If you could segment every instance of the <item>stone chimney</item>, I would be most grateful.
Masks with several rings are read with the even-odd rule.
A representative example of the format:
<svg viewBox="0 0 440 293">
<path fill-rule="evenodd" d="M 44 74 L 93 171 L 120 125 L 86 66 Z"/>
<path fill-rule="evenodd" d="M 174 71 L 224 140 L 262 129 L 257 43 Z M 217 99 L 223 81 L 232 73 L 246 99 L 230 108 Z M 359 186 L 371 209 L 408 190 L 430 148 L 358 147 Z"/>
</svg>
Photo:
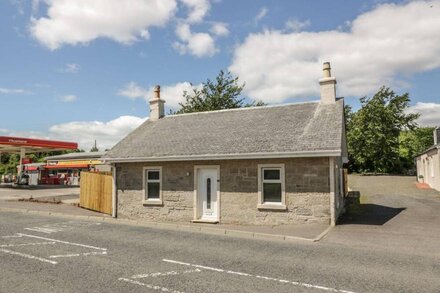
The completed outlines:
<svg viewBox="0 0 440 293">
<path fill-rule="evenodd" d="M 160 99 L 160 87 L 161 86 L 157 85 L 154 88 L 154 93 L 152 99 L 149 100 L 150 108 L 150 114 L 149 118 L 151 121 L 155 121 L 163 117 L 164 117 L 164 108 L 165 100 Z"/>
<path fill-rule="evenodd" d="M 320 88 L 321 99 L 321 103 L 326 104 L 330 104 L 335 103 L 336 99 L 336 79 L 335 77 L 331 77 L 331 69 L 330 64 L 329 62 L 325 62 L 324 64 L 323 62 L 323 76 L 324 77 L 319 80 Z"/>
</svg>

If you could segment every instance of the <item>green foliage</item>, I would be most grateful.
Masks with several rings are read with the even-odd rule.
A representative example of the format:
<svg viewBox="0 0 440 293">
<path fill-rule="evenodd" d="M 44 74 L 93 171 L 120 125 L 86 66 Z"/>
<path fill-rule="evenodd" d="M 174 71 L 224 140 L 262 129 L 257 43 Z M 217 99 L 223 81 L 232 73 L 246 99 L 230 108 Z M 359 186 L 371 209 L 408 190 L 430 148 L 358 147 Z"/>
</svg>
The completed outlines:
<svg viewBox="0 0 440 293">
<path fill-rule="evenodd" d="M 410 99 L 408 93 L 399 96 L 387 87 L 382 87 L 372 98 L 364 97 L 360 99 L 361 107 L 357 112 L 352 112 L 350 107 L 346 107 L 347 131 L 347 137 L 350 160 L 350 170 L 358 172 L 400 173 L 403 168 L 400 155 L 400 142 L 399 138 L 402 131 L 410 131 L 416 129 L 417 125 L 415 121 L 420 115 L 406 112 L 409 106 Z"/>
<path fill-rule="evenodd" d="M 232 76 L 230 72 L 225 73 L 222 69 L 213 82 L 208 78 L 206 82 L 202 83 L 202 88 L 200 89 L 193 87 L 190 94 L 186 91 L 182 94 L 185 99 L 185 103 L 179 103 L 180 109 L 176 111 L 170 111 L 170 114 L 177 114 L 217 110 L 256 106 L 261 106 L 266 105 L 261 101 L 246 103 L 244 98 L 240 96 L 245 84 L 240 84 L 237 77 Z"/>
<path fill-rule="evenodd" d="M 3 154 L 1 155 L 0 166 L 0 175 L 5 174 L 15 174 L 16 172 L 16 167 L 18 164 L 20 160 L 20 155 L 14 154 Z"/>
<path fill-rule="evenodd" d="M 418 154 L 424 151 L 434 144 L 433 136 L 434 127 L 421 127 L 413 130 L 406 130 L 401 132 L 399 138 L 399 154 L 400 160 L 404 169 L 410 169 L 414 167 L 414 157 Z"/>
</svg>

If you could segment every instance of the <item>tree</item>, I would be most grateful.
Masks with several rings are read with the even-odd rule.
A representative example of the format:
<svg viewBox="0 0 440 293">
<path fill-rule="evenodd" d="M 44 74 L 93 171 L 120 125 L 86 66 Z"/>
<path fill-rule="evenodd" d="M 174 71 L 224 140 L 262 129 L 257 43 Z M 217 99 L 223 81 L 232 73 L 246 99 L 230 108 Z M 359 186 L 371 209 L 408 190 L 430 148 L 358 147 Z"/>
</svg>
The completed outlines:
<svg viewBox="0 0 440 293">
<path fill-rule="evenodd" d="M 261 101 L 246 103 L 245 98 L 240 96 L 246 84 L 239 84 L 238 77 L 234 77 L 230 72 L 225 73 L 222 69 L 213 82 L 209 79 L 203 83 L 200 89 L 193 86 L 190 93 L 186 91 L 182 94 L 186 102 L 179 103 L 180 108 L 176 111 L 170 111 L 171 114 L 177 114 L 217 110 L 256 106 L 266 105 Z"/>
<path fill-rule="evenodd" d="M 433 136 L 434 127 L 422 127 L 412 130 L 406 130 L 401 132 L 399 138 L 399 155 L 402 165 L 405 170 L 414 169 L 414 157 L 418 154 L 424 151 L 433 145 L 434 141 Z"/>
<path fill-rule="evenodd" d="M 350 168 L 352 171 L 385 173 L 400 172 L 402 168 L 399 151 L 399 138 L 402 131 L 415 129 L 417 125 L 415 121 L 419 116 L 419 114 L 407 113 L 410 101 L 409 94 L 398 95 L 387 87 L 382 87 L 372 98 L 364 97 L 360 99 L 361 107 L 358 111 L 353 114 L 349 108 L 346 109 L 348 118 L 347 125 L 347 137 L 351 164 Z"/>
</svg>

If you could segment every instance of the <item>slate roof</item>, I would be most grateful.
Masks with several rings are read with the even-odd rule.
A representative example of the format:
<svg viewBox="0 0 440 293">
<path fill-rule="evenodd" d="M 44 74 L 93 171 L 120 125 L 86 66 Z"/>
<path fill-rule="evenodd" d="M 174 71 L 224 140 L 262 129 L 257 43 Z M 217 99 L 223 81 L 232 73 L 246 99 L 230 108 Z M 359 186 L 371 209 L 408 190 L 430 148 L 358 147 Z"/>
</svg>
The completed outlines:
<svg viewBox="0 0 440 293">
<path fill-rule="evenodd" d="M 166 116 L 156 121 L 146 121 L 112 148 L 104 157 L 106 161 L 141 161 L 171 159 L 223 158 L 248 157 L 288 156 L 292 154 L 304 154 L 331 153 L 337 155 L 341 153 L 344 111 L 342 99 L 338 99 L 335 104 L 326 105 L 318 102 L 301 103 L 285 105 L 247 108 Z"/>
</svg>

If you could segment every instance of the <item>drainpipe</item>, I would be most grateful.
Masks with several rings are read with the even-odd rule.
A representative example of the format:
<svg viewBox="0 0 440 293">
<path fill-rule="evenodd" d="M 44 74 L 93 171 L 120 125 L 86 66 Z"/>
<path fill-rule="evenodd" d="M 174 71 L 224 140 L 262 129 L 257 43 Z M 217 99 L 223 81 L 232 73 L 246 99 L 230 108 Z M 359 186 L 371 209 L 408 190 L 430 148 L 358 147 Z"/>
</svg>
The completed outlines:
<svg viewBox="0 0 440 293">
<path fill-rule="evenodd" d="M 117 217 L 117 192 L 116 173 L 116 164 L 112 164 L 111 166 L 112 174 L 112 217 L 115 218 Z"/>
<path fill-rule="evenodd" d="M 335 168 L 334 157 L 329 157 L 329 175 L 330 191 L 329 196 L 330 194 L 330 209 L 331 219 L 330 223 L 332 227 L 336 225 L 336 207 L 335 202 L 336 204 L 335 197 Z"/>
</svg>

